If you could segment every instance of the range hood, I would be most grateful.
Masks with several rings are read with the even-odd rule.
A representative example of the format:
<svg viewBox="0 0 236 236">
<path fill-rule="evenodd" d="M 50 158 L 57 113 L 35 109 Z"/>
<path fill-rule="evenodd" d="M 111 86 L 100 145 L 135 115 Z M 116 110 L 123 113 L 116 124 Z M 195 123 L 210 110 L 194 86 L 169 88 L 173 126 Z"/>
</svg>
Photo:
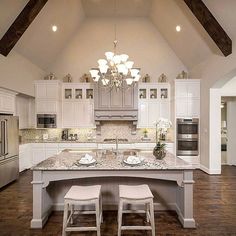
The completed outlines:
<svg viewBox="0 0 236 236">
<path fill-rule="evenodd" d="M 100 128 L 101 122 L 112 121 L 131 121 L 136 130 L 136 126 L 138 117 L 138 86 L 139 85 L 135 84 L 124 89 L 117 90 L 102 86 L 99 82 L 95 84 L 94 91 L 94 117 L 97 128 L 97 133 L 100 134 Z"/>
</svg>

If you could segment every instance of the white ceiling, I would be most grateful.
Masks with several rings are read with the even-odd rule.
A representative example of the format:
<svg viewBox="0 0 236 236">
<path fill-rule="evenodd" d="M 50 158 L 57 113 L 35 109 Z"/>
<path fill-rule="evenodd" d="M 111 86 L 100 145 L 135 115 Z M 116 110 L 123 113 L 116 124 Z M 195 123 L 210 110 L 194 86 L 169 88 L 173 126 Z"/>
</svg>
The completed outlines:
<svg viewBox="0 0 236 236">
<path fill-rule="evenodd" d="M 90 17 L 107 17 L 107 19 L 114 16 L 114 0 L 49 0 L 36 18 L 18 42 L 14 49 L 40 67 L 45 70 L 55 61 L 62 50 L 80 29 L 83 21 Z M 219 50 L 194 16 L 184 3 L 184 1 L 174 0 L 117 0 L 117 16 L 122 17 L 128 16 L 134 17 L 146 17 L 152 21 L 155 26 L 185 65 L 190 69 L 201 63 L 214 54 L 220 54 Z M 236 6 L 236 0 L 204 0 L 205 3 L 225 30 L 232 38 L 236 38 L 236 16 L 235 12 Z M 28 1 L 26 0 L 0 0 L 0 37 L 4 34 Z M 52 23 L 58 25 L 58 30 L 55 34 L 51 30 Z M 177 24 L 181 25 L 182 30 L 179 34 L 174 30 Z"/>
<path fill-rule="evenodd" d="M 118 16 L 132 16 L 139 17 L 148 16 L 151 8 L 152 0 L 82 0 L 82 2 L 84 10 L 86 16 L 93 17 L 102 17 L 107 16 L 105 17 L 117 15 Z"/>
</svg>

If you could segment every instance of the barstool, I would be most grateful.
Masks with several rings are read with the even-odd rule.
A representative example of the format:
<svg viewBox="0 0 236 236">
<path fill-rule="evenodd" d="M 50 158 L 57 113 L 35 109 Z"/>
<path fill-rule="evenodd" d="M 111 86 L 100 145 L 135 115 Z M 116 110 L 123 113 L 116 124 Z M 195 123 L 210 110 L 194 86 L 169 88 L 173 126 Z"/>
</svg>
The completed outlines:
<svg viewBox="0 0 236 236">
<path fill-rule="evenodd" d="M 62 236 L 66 236 L 66 232 L 75 231 L 97 231 L 97 236 L 100 236 L 100 227 L 102 220 L 102 212 L 101 191 L 101 186 L 99 185 L 95 185 L 93 186 L 72 186 L 66 194 L 64 198 L 64 206 L 63 227 Z M 71 226 L 73 225 L 67 226 L 70 224 L 68 223 L 73 224 L 73 215 L 75 215 L 76 214 L 96 214 L 96 227 L 81 227 Z M 87 211 L 75 210 L 74 206 L 80 206 L 91 205 L 92 203 L 95 207 L 95 211 Z M 68 212 L 70 208 L 70 214 L 68 218 Z"/>
<path fill-rule="evenodd" d="M 130 186 L 126 185 L 119 185 L 119 199 L 118 220 L 118 236 L 122 235 L 121 234 L 121 230 L 151 230 L 152 232 L 152 236 L 155 236 L 155 227 L 154 216 L 153 197 L 152 193 L 150 190 L 148 186 L 148 185 L 143 184 L 145 185 Z M 146 222 L 150 222 L 150 226 L 122 226 L 122 214 L 125 213 L 146 213 Z M 144 204 L 145 208 L 145 210 L 124 210 L 123 207 L 124 204 Z"/>
</svg>

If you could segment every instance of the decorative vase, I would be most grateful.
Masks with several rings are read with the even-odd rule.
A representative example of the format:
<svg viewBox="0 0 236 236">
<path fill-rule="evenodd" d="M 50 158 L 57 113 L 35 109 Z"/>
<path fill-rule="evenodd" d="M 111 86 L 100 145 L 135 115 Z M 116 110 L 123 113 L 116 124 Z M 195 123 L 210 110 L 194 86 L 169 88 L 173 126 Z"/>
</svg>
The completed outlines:
<svg viewBox="0 0 236 236">
<path fill-rule="evenodd" d="M 156 158 L 157 159 L 162 160 L 166 155 L 166 151 L 164 147 L 165 147 L 165 144 L 160 144 L 160 142 L 158 142 L 154 148 L 153 150 L 153 154 Z"/>
</svg>

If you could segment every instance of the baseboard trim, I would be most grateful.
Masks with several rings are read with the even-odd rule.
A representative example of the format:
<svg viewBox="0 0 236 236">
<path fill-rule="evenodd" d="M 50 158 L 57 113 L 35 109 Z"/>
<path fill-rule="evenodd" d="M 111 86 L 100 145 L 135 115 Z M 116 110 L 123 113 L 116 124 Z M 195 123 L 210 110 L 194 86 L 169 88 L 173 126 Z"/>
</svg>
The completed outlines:
<svg viewBox="0 0 236 236">
<path fill-rule="evenodd" d="M 217 175 L 221 174 L 221 169 L 210 169 L 205 166 L 201 164 L 200 167 L 201 170 L 210 175 Z"/>
</svg>

